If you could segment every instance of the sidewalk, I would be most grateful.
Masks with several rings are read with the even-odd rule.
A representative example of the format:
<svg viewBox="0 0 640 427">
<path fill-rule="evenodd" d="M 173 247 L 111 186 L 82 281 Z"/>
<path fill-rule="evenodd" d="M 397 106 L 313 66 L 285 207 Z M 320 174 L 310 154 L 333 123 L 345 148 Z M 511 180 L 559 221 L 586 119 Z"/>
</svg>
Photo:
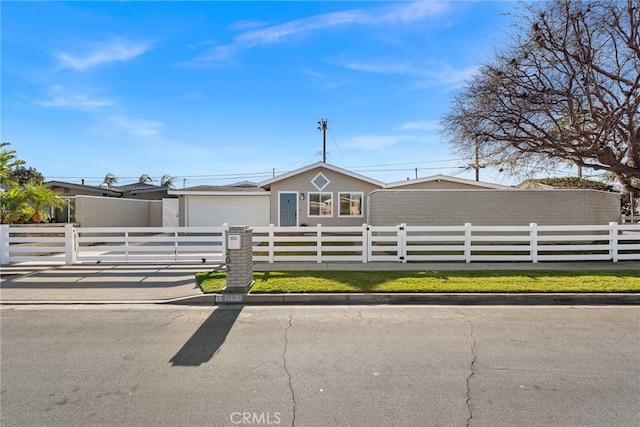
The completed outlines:
<svg viewBox="0 0 640 427">
<path fill-rule="evenodd" d="M 195 279 L 195 273 L 217 269 L 220 265 L 206 264 L 166 263 L 106 264 L 105 263 L 49 266 L 21 264 L 0 267 L 0 302 L 5 305 L 18 304 L 143 303 L 190 303 L 214 304 L 228 302 L 250 304 L 386 304 L 394 303 L 413 304 L 582 304 L 640 304 L 640 294 L 419 294 L 311 294 L 247 295 L 239 301 L 210 294 L 203 295 Z M 508 263 L 322 263 L 256 263 L 253 271 L 286 270 L 359 270 L 372 272 L 386 270 L 640 270 L 640 261 L 626 261 L 617 263 L 605 262 Z"/>
</svg>

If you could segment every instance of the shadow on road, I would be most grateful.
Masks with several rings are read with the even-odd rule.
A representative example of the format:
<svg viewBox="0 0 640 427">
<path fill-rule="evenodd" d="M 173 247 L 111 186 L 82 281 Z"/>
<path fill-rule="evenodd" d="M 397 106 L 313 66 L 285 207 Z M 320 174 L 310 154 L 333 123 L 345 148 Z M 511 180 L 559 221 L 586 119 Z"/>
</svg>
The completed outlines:
<svg viewBox="0 0 640 427">
<path fill-rule="evenodd" d="M 242 310 L 243 306 L 222 309 L 218 307 L 198 329 L 177 353 L 170 360 L 172 366 L 198 366 L 211 360 L 219 350 L 239 315 Z"/>
</svg>

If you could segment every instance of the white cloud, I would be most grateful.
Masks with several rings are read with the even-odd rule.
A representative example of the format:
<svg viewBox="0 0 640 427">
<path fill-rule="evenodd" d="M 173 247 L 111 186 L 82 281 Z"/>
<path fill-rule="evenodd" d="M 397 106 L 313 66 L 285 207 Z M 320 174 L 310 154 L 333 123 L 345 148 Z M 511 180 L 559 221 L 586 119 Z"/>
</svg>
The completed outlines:
<svg viewBox="0 0 640 427">
<path fill-rule="evenodd" d="M 135 119 L 122 116 L 111 116 L 104 127 L 108 132 L 123 133 L 133 136 L 141 136 L 146 137 L 157 136 L 160 134 L 160 130 L 164 127 L 164 124 L 156 120 L 142 119 Z"/>
<path fill-rule="evenodd" d="M 346 146 L 367 150 L 374 150 L 393 146 L 405 141 L 413 141 L 417 139 L 413 136 L 407 135 L 389 135 L 385 136 L 377 135 L 363 135 L 361 136 L 357 136 L 347 141 Z"/>
<path fill-rule="evenodd" d="M 429 61 L 421 63 L 417 63 L 410 61 L 400 62 L 383 59 L 379 60 L 362 61 L 338 59 L 334 61 L 337 64 L 351 70 L 368 73 L 402 75 L 413 77 L 419 80 L 411 86 L 412 90 L 420 90 L 434 87 L 435 86 L 443 86 L 449 89 L 453 89 L 461 87 L 465 82 L 477 72 L 478 66 L 473 66 L 460 69 L 457 69 L 446 63 L 441 61 Z"/>
<path fill-rule="evenodd" d="M 396 3 L 371 9 L 358 9 L 322 14 L 270 26 L 264 26 L 255 29 L 252 28 L 262 24 L 255 21 L 241 21 L 233 25 L 231 29 L 240 29 L 251 28 L 239 34 L 232 43 L 215 47 L 196 59 L 192 64 L 200 64 L 228 59 L 231 55 L 241 50 L 269 44 L 278 43 L 292 38 L 305 36 L 324 29 L 349 26 L 362 25 L 400 24 L 422 20 L 443 13 L 448 7 L 446 2 L 423 1 L 408 3 Z"/>
<path fill-rule="evenodd" d="M 91 99 L 84 95 L 75 95 L 70 97 L 58 96 L 52 97 L 51 99 L 43 101 L 34 101 L 34 104 L 45 107 L 61 107 L 83 109 L 90 109 L 108 106 L 112 105 L 111 101 L 95 99 Z"/>
<path fill-rule="evenodd" d="M 457 89 L 463 87 L 464 83 L 470 79 L 475 74 L 476 74 L 479 68 L 478 66 L 473 66 L 461 69 L 456 69 L 444 63 L 439 70 L 425 76 L 426 77 L 413 85 L 413 89 L 419 90 L 431 88 L 434 86 L 443 86 L 448 90 Z"/>
<path fill-rule="evenodd" d="M 68 68 L 78 71 L 84 71 L 93 67 L 113 62 L 123 62 L 134 58 L 146 52 L 150 49 L 150 44 L 143 42 L 132 42 L 123 40 L 119 38 L 115 38 L 107 42 L 95 44 L 90 51 L 82 54 L 74 54 L 66 52 L 61 52 L 54 54 L 58 60 L 61 67 Z"/>
<path fill-rule="evenodd" d="M 337 64 L 352 70 L 380 74 L 394 74 L 418 76 L 426 74 L 428 71 L 422 67 L 414 65 L 408 62 L 403 63 L 386 60 L 364 62 L 352 61 L 340 61 L 340 59 Z"/>
<path fill-rule="evenodd" d="M 51 87 L 49 94 L 50 98 L 46 100 L 36 101 L 32 101 L 33 104 L 44 107 L 56 107 L 78 109 L 84 110 L 89 109 L 94 109 L 113 105 L 112 101 L 104 99 L 92 98 L 91 96 L 81 93 L 72 93 L 63 86 L 58 84 Z"/>
<path fill-rule="evenodd" d="M 431 133 L 440 132 L 442 129 L 442 125 L 436 120 L 429 119 L 425 120 L 422 120 L 406 122 L 397 127 L 401 130 L 414 130 L 423 131 Z"/>
</svg>

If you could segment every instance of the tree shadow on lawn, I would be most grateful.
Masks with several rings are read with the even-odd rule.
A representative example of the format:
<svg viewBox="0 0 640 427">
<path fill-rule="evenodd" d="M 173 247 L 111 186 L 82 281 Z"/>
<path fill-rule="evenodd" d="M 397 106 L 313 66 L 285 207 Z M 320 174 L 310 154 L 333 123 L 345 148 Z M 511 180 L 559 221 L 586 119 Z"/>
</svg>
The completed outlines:
<svg viewBox="0 0 640 427">
<path fill-rule="evenodd" d="M 254 272 L 255 283 L 251 290 L 252 293 L 311 293 L 332 292 L 336 293 L 359 292 L 364 293 L 387 292 L 450 292 L 454 290 L 464 292 L 493 292 L 492 285 L 483 290 L 484 282 L 476 280 L 486 278 L 488 283 L 498 278 L 504 282 L 512 282 L 515 287 L 525 280 L 529 286 L 533 283 L 543 282 L 546 277 L 573 278 L 592 275 L 603 277 L 640 277 L 640 272 L 628 271 L 600 271 L 520 270 L 480 270 L 438 271 L 434 270 L 398 271 L 380 271 L 321 270 L 317 271 L 278 271 Z M 475 280 L 471 285 L 458 284 L 466 281 L 470 283 Z"/>
<path fill-rule="evenodd" d="M 421 279 L 437 279 L 442 282 L 447 282 L 446 272 L 430 271 L 366 271 L 332 270 L 330 271 L 286 271 L 254 273 L 255 283 L 251 291 L 255 293 L 308 292 L 353 292 L 372 293 L 378 291 L 383 285 L 387 285 L 392 281 L 400 281 L 407 279 L 413 281 Z M 400 284 L 398 291 L 407 291 Z M 385 291 L 394 291 L 385 288 Z"/>
</svg>

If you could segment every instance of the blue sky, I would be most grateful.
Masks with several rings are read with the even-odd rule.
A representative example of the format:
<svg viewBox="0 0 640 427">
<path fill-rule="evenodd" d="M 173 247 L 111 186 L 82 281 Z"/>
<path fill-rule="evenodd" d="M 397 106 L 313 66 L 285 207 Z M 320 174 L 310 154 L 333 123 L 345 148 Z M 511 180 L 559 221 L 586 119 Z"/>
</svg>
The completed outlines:
<svg viewBox="0 0 640 427">
<path fill-rule="evenodd" d="M 439 120 L 446 111 L 451 96 L 492 52 L 506 34 L 515 2 L 430 1 L 282 2 L 169 2 L 1 2 L 2 28 L 2 141 L 8 141 L 22 159 L 45 175 L 46 179 L 99 184 L 107 173 L 115 174 L 119 184 L 135 182 L 142 173 L 158 178 L 166 173 L 176 177 L 176 187 L 206 184 L 220 185 L 241 180 L 259 181 L 322 160 L 322 133 L 317 131 L 317 120 L 328 119 L 327 147 L 328 162 L 385 182 L 416 178 L 439 173 L 473 179 L 474 172 L 463 168 L 471 162 L 452 153 L 440 136 Z M 481 170 L 481 180 L 509 184 L 514 183 L 492 170 Z"/>
</svg>

